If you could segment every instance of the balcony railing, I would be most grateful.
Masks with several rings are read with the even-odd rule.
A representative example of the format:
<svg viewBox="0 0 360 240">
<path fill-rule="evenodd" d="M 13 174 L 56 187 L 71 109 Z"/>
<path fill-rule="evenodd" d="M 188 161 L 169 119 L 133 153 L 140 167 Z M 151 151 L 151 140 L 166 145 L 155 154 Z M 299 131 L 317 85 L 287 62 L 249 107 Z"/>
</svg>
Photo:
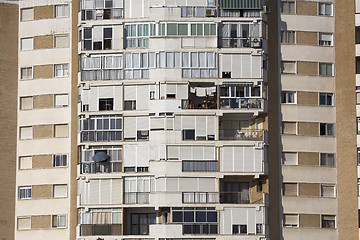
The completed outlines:
<svg viewBox="0 0 360 240">
<path fill-rule="evenodd" d="M 245 131 L 238 130 L 234 130 L 230 129 L 228 130 L 224 130 L 220 129 L 219 131 L 220 135 L 220 140 L 239 140 L 258 141 L 263 141 L 264 137 L 264 131 L 262 130 L 250 130 L 248 131 L 244 130 Z"/>
<path fill-rule="evenodd" d="M 182 171 L 197 172 L 217 172 L 218 170 L 218 162 L 216 161 L 189 161 L 183 160 L 182 163 Z"/>
<path fill-rule="evenodd" d="M 87 163 L 80 163 L 81 174 L 88 174 L 105 173 L 109 173 L 122 172 L 122 162 L 91 162 Z"/>
<path fill-rule="evenodd" d="M 202 224 L 196 223 L 198 224 L 183 224 L 183 234 L 217 234 L 218 232 L 218 224 Z"/>
<path fill-rule="evenodd" d="M 216 192 L 183 192 L 182 195 L 182 202 L 185 203 L 218 203 L 218 193 Z"/>
<path fill-rule="evenodd" d="M 264 108 L 263 104 L 264 100 L 262 99 L 254 99 L 256 98 L 251 99 L 233 98 L 220 98 L 220 109 L 259 109 Z"/>
<path fill-rule="evenodd" d="M 220 195 L 220 203 L 224 203 L 241 204 L 248 204 L 250 203 L 249 194 L 244 194 L 240 192 L 221 192 Z"/>
<path fill-rule="evenodd" d="M 120 224 L 84 224 L 80 225 L 80 236 L 94 236 L 115 235 L 122 235 L 122 225 Z"/>
<path fill-rule="evenodd" d="M 121 130 L 115 131 L 97 131 L 83 130 L 81 133 L 81 142 L 98 142 L 113 141 L 117 141 L 122 140 L 122 132 Z"/>
<path fill-rule="evenodd" d="M 215 100 L 209 101 L 204 101 L 196 105 L 194 103 L 190 103 L 190 100 L 182 100 L 181 105 L 182 109 L 216 109 L 217 107 L 216 101 Z"/>
<path fill-rule="evenodd" d="M 148 192 L 125 192 L 124 195 L 124 204 L 145 204 L 149 203 L 149 197 L 150 193 Z"/>
</svg>

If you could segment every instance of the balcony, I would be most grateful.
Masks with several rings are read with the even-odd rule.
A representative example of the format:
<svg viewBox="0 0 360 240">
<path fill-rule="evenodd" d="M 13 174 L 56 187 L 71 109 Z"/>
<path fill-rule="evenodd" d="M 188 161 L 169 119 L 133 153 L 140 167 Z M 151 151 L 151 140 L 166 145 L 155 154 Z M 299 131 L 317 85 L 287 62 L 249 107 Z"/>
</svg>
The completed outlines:
<svg viewBox="0 0 360 240">
<path fill-rule="evenodd" d="M 196 223 L 198 224 L 183 224 L 183 234 L 190 234 L 194 235 L 201 234 L 217 234 L 218 232 L 218 224 L 202 224 Z"/>
<path fill-rule="evenodd" d="M 80 168 L 81 174 L 87 174 L 106 173 L 113 173 L 122 172 L 122 162 L 121 162 L 115 161 L 117 162 L 94 162 L 84 163 L 80 163 Z"/>
<path fill-rule="evenodd" d="M 183 192 L 182 195 L 182 202 L 185 203 L 218 203 L 218 193 L 216 192 Z"/>
<path fill-rule="evenodd" d="M 81 132 L 81 142 L 102 142 L 117 141 L 121 141 L 122 139 L 122 131 L 91 131 L 87 130 Z"/>
<path fill-rule="evenodd" d="M 101 9 L 83 10 L 81 12 L 81 20 L 93 20 L 112 19 L 121 19 L 123 14 L 123 9 L 121 8 L 115 8 L 113 9 Z"/>
<path fill-rule="evenodd" d="M 183 160 L 182 163 L 182 171 L 185 172 L 217 172 L 218 170 L 218 161 L 187 161 Z"/>
<path fill-rule="evenodd" d="M 245 194 L 241 192 L 220 192 L 220 203 L 238 204 L 250 204 L 249 193 Z"/>
<path fill-rule="evenodd" d="M 122 235 L 122 225 L 120 224 L 84 224 L 80 225 L 80 236 L 98 236 L 117 235 Z"/>
<path fill-rule="evenodd" d="M 124 204 L 148 204 L 149 202 L 149 197 L 150 193 L 148 192 L 125 192 L 124 195 Z"/>
<path fill-rule="evenodd" d="M 247 98 L 222 98 L 221 96 L 220 100 L 219 105 L 220 103 L 220 109 L 263 109 L 264 107 L 264 99 L 254 98 L 251 99 Z"/>
<path fill-rule="evenodd" d="M 243 130 L 224 129 L 220 129 L 219 132 L 220 134 L 219 139 L 222 140 L 234 140 L 253 141 L 263 141 L 264 139 L 264 131 L 262 130 L 247 130 L 241 131 Z"/>
<path fill-rule="evenodd" d="M 182 101 L 181 105 L 182 109 L 217 109 L 216 98 L 217 100 L 217 93 L 216 86 L 212 83 L 190 83 L 189 87 L 188 96 L 189 99 L 183 100 Z"/>
</svg>

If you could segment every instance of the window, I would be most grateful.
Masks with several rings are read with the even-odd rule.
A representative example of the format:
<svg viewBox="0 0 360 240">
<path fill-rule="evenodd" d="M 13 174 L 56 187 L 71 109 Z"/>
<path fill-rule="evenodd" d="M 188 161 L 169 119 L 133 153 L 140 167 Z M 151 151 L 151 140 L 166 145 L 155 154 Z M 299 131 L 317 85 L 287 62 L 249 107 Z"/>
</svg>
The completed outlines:
<svg viewBox="0 0 360 240">
<path fill-rule="evenodd" d="M 124 101 L 124 110 L 136 110 L 136 100 L 126 100 L 128 101 Z"/>
<path fill-rule="evenodd" d="M 124 202 L 125 204 L 134 203 L 140 204 L 149 203 L 149 198 L 150 192 L 153 192 L 155 186 L 154 181 L 154 177 L 152 176 L 144 176 L 142 177 L 125 177 L 124 180 Z"/>
<path fill-rule="evenodd" d="M 29 110 L 33 109 L 33 97 L 21 97 L 20 100 L 20 110 Z"/>
<path fill-rule="evenodd" d="M 297 214 L 284 214 L 283 217 L 283 226 L 286 227 L 298 227 L 299 219 Z"/>
<path fill-rule="evenodd" d="M 113 110 L 114 103 L 114 99 L 112 98 L 101 98 L 103 99 L 99 99 L 99 111 L 108 111 Z"/>
<path fill-rule="evenodd" d="M 144 79 L 149 78 L 149 68 L 154 68 L 156 60 L 155 53 L 149 52 L 151 53 L 126 53 L 125 56 L 125 79 Z"/>
<path fill-rule="evenodd" d="M 282 65 L 281 70 L 282 73 L 291 74 L 295 74 L 296 72 L 296 64 L 295 62 L 287 61 L 282 61 Z"/>
<path fill-rule="evenodd" d="M 66 167 L 67 165 L 67 155 L 65 154 L 58 154 L 53 156 L 53 167 Z"/>
<path fill-rule="evenodd" d="M 321 184 L 321 197 L 327 197 L 331 198 L 332 197 L 336 197 L 336 189 L 335 185 L 331 184 Z"/>
<path fill-rule="evenodd" d="M 319 33 L 319 45 L 322 46 L 332 46 L 333 38 L 333 34 L 331 33 Z"/>
<path fill-rule="evenodd" d="M 59 138 L 67 138 L 68 136 L 68 125 L 66 124 L 61 124 L 57 125 L 54 125 L 54 137 Z"/>
<path fill-rule="evenodd" d="M 31 193 L 32 187 L 30 186 L 19 186 L 18 191 L 18 199 L 31 199 Z"/>
<path fill-rule="evenodd" d="M 295 14 L 295 1 L 281 1 L 281 13 L 288 14 Z"/>
<path fill-rule="evenodd" d="M 33 77 L 33 67 L 22 67 L 20 70 L 20 79 L 23 80 L 32 79 Z"/>
<path fill-rule="evenodd" d="M 331 93 L 319 93 L 319 105 L 322 105 L 333 106 L 333 94 Z"/>
<path fill-rule="evenodd" d="M 331 63 L 319 63 L 319 75 L 322 76 L 333 76 L 333 64 Z"/>
<path fill-rule="evenodd" d="M 286 104 L 296 104 L 296 92 L 285 92 L 285 91 L 281 93 L 281 103 Z"/>
<path fill-rule="evenodd" d="M 65 215 L 52 215 L 52 228 L 66 228 L 67 222 L 66 224 L 67 220 L 67 216 Z"/>
<path fill-rule="evenodd" d="M 57 107 L 64 107 L 68 106 L 68 94 L 58 94 L 54 96 L 54 106 Z"/>
<path fill-rule="evenodd" d="M 199 161 L 189 160 L 183 160 L 182 163 L 182 171 L 197 172 L 214 172 L 218 171 L 218 162 L 216 161 L 209 161 L 203 160 Z"/>
<path fill-rule="evenodd" d="M 69 5 L 55 5 L 55 18 L 68 17 L 69 17 Z"/>
<path fill-rule="evenodd" d="M 108 50 L 112 49 L 112 34 L 113 36 L 112 28 L 108 28 L 101 26 L 95 26 L 92 28 L 84 28 L 83 31 L 83 46 L 82 44 L 83 50 Z"/>
<path fill-rule="evenodd" d="M 53 197 L 56 198 L 66 198 L 67 196 L 67 185 L 65 184 L 61 184 L 63 185 L 53 185 Z"/>
<path fill-rule="evenodd" d="M 323 136 L 334 136 L 335 132 L 334 134 L 334 124 L 326 123 L 320 123 L 320 135 Z"/>
<path fill-rule="evenodd" d="M 33 50 L 33 39 L 32 37 L 30 38 L 21 38 L 20 40 L 21 44 L 20 49 L 23 50 Z"/>
<path fill-rule="evenodd" d="M 285 165 L 298 165 L 298 156 L 296 152 L 283 152 L 282 157 L 282 164 Z"/>
<path fill-rule="evenodd" d="M 281 43 L 284 44 L 295 44 L 295 31 L 281 31 Z"/>
<path fill-rule="evenodd" d="M 81 119 L 81 142 L 106 141 L 114 141 L 122 139 L 122 117 L 118 115 L 114 115 L 110 116 L 92 116 L 89 118 L 85 118 Z"/>
<path fill-rule="evenodd" d="M 195 140 L 195 130 L 183 130 L 183 140 Z"/>
<path fill-rule="evenodd" d="M 249 233 L 247 231 L 247 225 L 233 225 L 232 232 L 232 234 L 245 234 Z"/>
<path fill-rule="evenodd" d="M 54 47 L 57 48 L 68 48 L 69 46 L 69 35 L 65 34 L 66 35 L 55 35 L 54 38 Z"/>
<path fill-rule="evenodd" d="M 27 217 L 18 217 L 17 222 L 17 229 L 20 230 L 31 229 L 31 217 L 29 216 Z"/>
<path fill-rule="evenodd" d="M 360 105 L 360 91 L 358 90 L 360 90 L 358 86 L 356 89 L 356 104 L 359 105 Z"/>
<path fill-rule="evenodd" d="M 24 157 L 19 157 L 19 169 L 31 169 L 32 167 L 32 157 L 30 156 L 22 156 Z"/>
<path fill-rule="evenodd" d="M 335 216 L 333 215 L 322 215 L 321 218 L 322 224 L 322 228 L 335 228 Z"/>
<path fill-rule="evenodd" d="M 290 134 L 294 135 L 297 134 L 297 126 L 296 122 L 283 122 L 282 125 L 282 134 Z"/>
<path fill-rule="evenodd" d="M 148 47 L 149 43 L 149 24 L 132 24 L 128 25 L 125 25 L 124 33 L 124 37 L 126 40 L 126 47 L 124 48 L 133 48 L 144 47 Z"/>
<path fill-rule="evenodd" d="M 297 196 L 298 192 L 297 187 L 298 189 L 298 184 L 296 183 L 283 183 L 283 195 L 286 196 Z"/>
<path fill-rule="evenodd" d="M 54 72 L 55 76 L 56 77 L 67 77 L 69 72 L 68 71 L 68 64 L 56 64 L 55 66 L 54 64 L 55 74 Z"/>
<path fill-rule="evenodd" d="M 318 7 L 319 13 L 319 15 L 328 16 L 332 16 L 333 14 L 333 7 L 332 3 L 319 3 L 319 9 Z"/>
<path fill-rule="evenodd" d="M 20 127 L 20 138 L 21 140 L 28 139 L 32 139 L 33 137 L 33 129 L 30 125 L 30 127 Z"/>
<path fill-rule="evenodd" d="M 122 56 L 101 56 L 99 57 L 82 57 L 81 81 L 94 80 L 109 80 L 122 79 Z"/>
<path fill-rule="evenodd" d="M 181 17 L 215 17 L 216 15 L 216 9 L 211 7 L 205 8 L 207 7 L 199 7 L 186 6 L 182 7 L 181 8 Z M 215 1 L 211 1 L 211 4 L 209 0 L 207 6 L 215 6 Z"/>
<path fill-rule="evenodd" d="M 183 52 L 181 56 L 182 70 L 182 78 L 217 78 L 216 59 L 215 53 L 211 52 Z M 176 57 L 175 60 L 176 62 Z"/>
<path fill-rule="evenodd" d="M 23 8 L 25 9 L 21 9 L 21 21 L 29 21 L 34 20 L 34 8 Z"/>
<path fill-rule="evenodd" d="M 321 153 L 320 156 L 320 162 L 321 166 L 335 167 L 333 166 L 337 165 L 335 163 L 335 154 L 325 153 Z"/>
<path fill-rule="evenodd" d="M 82 20 L 88 20 L 95 19 L 93 20 L 104 19 L 117 19 L 122 17 L 122 13 L 123 1 L 121 0 L 83 0 L 82 3 L 81 7 L 82 11 Z"/>
<path fill-rule="evenodd" d="M 154 213 L 132 213 L 131 216 L 131 234 L 134 235 L 145 235 L 149 234 L 149 225 L 154 224 L 156 224 L 156 214 Z"/>
<path fill-rule="evenodd" d="M 360 135 L 360 117 L 358 117 L 356 118 L 357 126 L 357 135 Z"/>
<path fill-rule="evenodd" d="M 149 130 L 137 130 L 137 140 L 149 140 Z"/>
</svg>

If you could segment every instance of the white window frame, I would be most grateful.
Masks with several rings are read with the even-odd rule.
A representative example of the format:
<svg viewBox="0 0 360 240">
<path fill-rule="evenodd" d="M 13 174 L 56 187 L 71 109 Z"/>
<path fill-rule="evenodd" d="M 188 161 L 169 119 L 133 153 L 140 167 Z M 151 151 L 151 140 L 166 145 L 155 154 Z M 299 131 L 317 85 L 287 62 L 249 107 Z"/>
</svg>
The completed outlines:
<svg viewBox="0 0 360 240">
<path fill-rule="evenodd" d="M 19 73 L 20 77 L 20 80 L 28 80 L 33 79 L 33 67 L 31 66 L 29 67 L 21 67 L 20 70 L 20 75 Z M 28 70 L 31 69 L 31 76 L 27 77 L 23 77 L 25 76 L 22 74 L 23 69 L 24 70 L 30 71 Z"/>
<path fill-rule="evenodd" d="M 336 155 L 332 153 L 320 153 L 320 164 L 321 166 L 332 167 L 336 167 Z M 328 159 L 330 159 L 329 156 L 332 155 L 334 164 L 332 165 L 330 165 L 328 164 L 330 160 Z M 326 160 L 325 161 L 326 164 L 321 164 L 323 163 L 322 160 Z M 322 159 L 322 157 L 325 157 L 325 159 Z"/>
<path fill-rule="evenodd" d="M 21 11 L 21 22 L 30 21 L 34 20 L 34 8 L 23 8 L 19 11 Z M 23 11 L 27 11 L 25 10 L 32 10 L 32 18 L 27 20 L 23 20 Z"/>
<path fill-rule="evenodd" d="M 53 198 L 67 198 L 68 196 L 68 188 L 67 184 L 54 184 L 53 187 Z M 66 187 L 66 195 L 62 196 L 57 196 L 55 195 L 59 193 L 56 193 L 56 188 L 58 187 Z"/>
<path fill-rule="evenodd" d="M 319 128 L 319 135 L 321 136 L 335 136 L 335 124 L 333 123 L 320 123 Z M 321 125 L 324 124 L 325 126 L 325 134 L 323 135 L 321 133 Z M 328 134 L 329 129 L 330 125 L 332 128 L 332 134 Z"/>
<path fill-rule="evenodd" d="M 17 217 L 17 230 L 26 230 L 31 229 L 31 216 L 20 216 L 22 217 Z M 19 219 L 29 219 L 30 222 L 29 227 L 30 228 L 23 228 L 19 229 Z"/>
<path fill-rule="evenodd" d="M 34 139 L 33 138 L 33 127 L 31 126 L 23 126 L 19 128 L 19 136 L 20 140 Z M 26 138 L 22 138 L 22 130 L 24 129 L 31 129 L 31 137 Z"/>
<path fill-rule="evenodd" d="M 18 189 L 18 199 L 20 200 L 31 199 L 32 197 L 32 186 L 19 186 Z"/>
<path fill-rule="evenodd" d="M 23 51 L 29 51 L 34 49 L 34 38 L 32 37 L 27 37 L 25 38 L 21 38 L 20 41 L 20 50 Z M 23 41 L 27 41 L 25 40 L 31 40 L 32 42 L 32 46 L 29 48 L 24 49 L 23 42 Z"/>
<path fill-rule="evenodd" d="M 52 215 L 51 222 L 51 227 L 54 228 L 67 228 L 67 215 L 65 214 L 61 214 L 57 215 Z M 65 225 L 63 226 L 59 226 L 60 219 L 62 218 L 65 217 Z M 57 219 L 57 224 L 55 227 L 53 224 L 53 218 L 56 217 Z"/>
<path fill-rule="evenodd" d="M 296 74 L 297 72 L 297 65 L 295 61 L 282 61 L 281 64 L 282 65 L 281 68 L 281 74 Z M 295 65 L 292 67 L 294 68 L 293 71 L 289 71 L 288 69 L 285 69 L 285 64 L 291 64 Z"/>
<path fill-rule="evenodd" d="M 319 42 L 319 46 L 333 46 L 333 33 L 327 33 L 319 32 L 318 34 Z M 322 40 L 324 39 L 322 38 L 326 36 L 328 36 L 332 39 L 330 41 L 326 40 Z"/>
<path fill-rule="evenodd" d="M 69 64 L 65 63 L 66 64 L 55 64 L 54 67 L 54 77 L 58 78 L 59 77 L 68 77 L 69 75 Z M 58 71 L 60 71 L 60 73 L 58 76 Z M 59 67 L 59 70 L 56 68 Z"/>
<path fill-rule="evenodd" d="M 318 15 L 323 16 L 333 16 L 333 4 L 329 2 L 319 2 L 318 7 Z M 329 6 L 329 4 L 331 8 L 330 13 L 327 13 L 326 11 L 326 7 Z"/>
<path fill-rule="evenodd" d="M 19 156 L 19 161 L 18 165 L 19 163 L 18 168 L 19 170 L 32 169 L 32 156 Z M 30 162 L 31 167 L 23 167 L 22 164 L 22 159 L 26 159 L 24 158 L 30 158 L 31 164 Z"/>
<path fill-rule="evenodd" d="M 124 27 L 124 39 L 126 42 L 126 48 L 146 48 L 149 46 L 150 28 L 150 24 L 148 23 L 144 23 L 142 24 L 126 24 Z M 133 26 L 135 29 L 135 35 L 132 34 L 132 30 Z M 140 35 L 139 36 L 139 31 L 141 25 L 142 30 Z M 147 27 L 147 32 L 146 34 L 145 27 L 146 25 Z M 140 40 L 142 43 L 142 45 L 139 44 Z"/>
<path fill-rule="evenodd" d="M 68 155 L 66 154 L 54 154 L 53 157 L 53 167 L 67 167 L 68 165 Z M 60 165 L 57 164 L 57 162 L 56 158 L 59 157 L 59 161 Z M 66 164 L 64 165 L 63 163 L 65 162 Z"/>
<path fill-rule="evenodd" d="M 282 155 L 282 165 L 294 166 L 298 165 L 298 152 L 283 152 Z M 287 154 L 294 154 L 296 159 L 295 163 L 294 164 L 286 163 L 286 159 L 285 155 Z"/>
<path fill-rule="evenodd" d="M 337 194 L 336 185 L 334 184 L 321 184 L 321 197 L 328 198 L 336 198 Z M 324 195 L 324 191 L 323 187 L 332 187 L 333 189 L 333 195 L 331 196 L 326 196 Z"/>
<path fill-rule="evenodd" d="M 67 107 L 69 105 L 68 102 L 68 94 L 55 94 L 54 97 L 54 107 L 58 108 L 63 107 Z M 65 105 L 58 105 L 56 101 L 56 99 L 59 95 L 59 97 L 62 96 L 66 96 L 67 100 L 67 104 Z"/>
<path fill-rule="evenodd" d="M 282 91 L 281 94 L 281 103 L 284 104 L 297 104 L 297 92 L 295 91 Z M 293 99 L 293 102 L 292 102 L 288 100 Z M 293 95 L 292 97 L 290 96 Z M 283 101 L 284 100 L 286 101 Z"/>
<path fill-rule="evenodd" d="M 55 5 L 55 18 L 65 18 L 69 17 L 70 8 L 69 4 L 62 4 L 60 5 Z M 65 14 L 63 15 L 58 15 L 59 11 L 59 9 L 57 8 L 61 8 L 62 12 L 63 13 Z"/>
<path fill-rule="evenodd" d="M 33 108 L 33 98 L 32 96 L 28 96 L 26 97 L 20 97 L 20 110 L 32 110 Z M 26 99 L 31 99 L 32 102 L 31 107 L 27 108 L 24 108 L 23 103 L 23 101 Z"/>
<path fill-rule="evenodd" d="M 286 227 L 299 227 L 299 215 L 297 214 L 283 214 L 283 226 Z M 286 224 L 285 218 L 287 217 L 285 216 L 291 216 L 289 215 L 294 216 L 298 217 L 297 218 L 297 224 L 295 225 L 293 224 L 289 225 L 291 224 Z"/>
</svg>

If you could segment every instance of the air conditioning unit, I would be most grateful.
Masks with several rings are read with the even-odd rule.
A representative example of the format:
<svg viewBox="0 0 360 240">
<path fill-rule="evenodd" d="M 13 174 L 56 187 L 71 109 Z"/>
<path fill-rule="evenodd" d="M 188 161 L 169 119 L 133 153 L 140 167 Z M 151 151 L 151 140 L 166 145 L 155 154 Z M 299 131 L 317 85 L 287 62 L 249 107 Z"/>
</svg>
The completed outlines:
<svg viewBox="0 0 360 240">
<path fill-rule="evenodd" d="M 251 41 L 251 47 L 254 48 L 261 48 L 262 44 L 261 39 L 259 38 L 252 38 Z"/>
<path fill-rule="evenodd" d="M 215 9 L 206 9 L 205 16 L 208 17 L 215 17 L 216 14 Z"/>
</svg>

